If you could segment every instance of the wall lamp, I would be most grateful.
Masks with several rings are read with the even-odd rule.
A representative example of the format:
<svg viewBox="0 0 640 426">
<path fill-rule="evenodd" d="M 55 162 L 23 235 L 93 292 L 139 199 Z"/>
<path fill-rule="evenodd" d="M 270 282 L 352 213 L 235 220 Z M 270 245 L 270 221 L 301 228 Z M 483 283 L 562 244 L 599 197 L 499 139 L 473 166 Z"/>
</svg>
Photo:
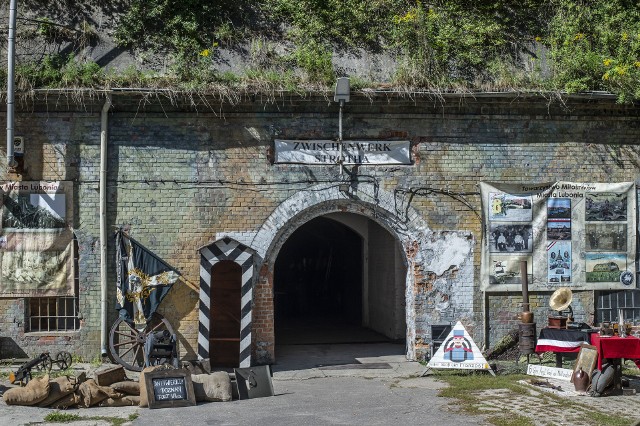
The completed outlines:
<svg viewBox="0 0 640 426">
<path fill-rule="evenodd" d="M 343 149 L 342 124 L 342 119 L 343 109 L 345 102 L 350 102 L 350 82 L 348 77 L 342 77 L 338 78 L 335 86 L 334 101 L 339 103 L 339 127 L 338 132 L 339 154 L 339 158 L 338 162 L 340 166 L 340 175 L 342 175 L 342 166 L 344 162 Z"/>
</svg>

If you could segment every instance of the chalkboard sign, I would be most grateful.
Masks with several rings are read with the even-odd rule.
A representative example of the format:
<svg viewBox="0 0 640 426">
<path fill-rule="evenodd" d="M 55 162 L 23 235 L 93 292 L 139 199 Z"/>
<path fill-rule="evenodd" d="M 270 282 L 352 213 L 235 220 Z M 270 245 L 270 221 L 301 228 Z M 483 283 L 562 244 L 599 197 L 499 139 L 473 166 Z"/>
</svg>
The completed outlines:
<svg viewBox="0 0 640 426">
<path fill-rule="evenodd" d="M 194 390 L 190 371 L 183 369 L 169 369 L 145 373 L 145 380 L 147 391 L 147 395 L 150 408 L 157 408 L 176 407 L 196 405 Z"/>
</svg>

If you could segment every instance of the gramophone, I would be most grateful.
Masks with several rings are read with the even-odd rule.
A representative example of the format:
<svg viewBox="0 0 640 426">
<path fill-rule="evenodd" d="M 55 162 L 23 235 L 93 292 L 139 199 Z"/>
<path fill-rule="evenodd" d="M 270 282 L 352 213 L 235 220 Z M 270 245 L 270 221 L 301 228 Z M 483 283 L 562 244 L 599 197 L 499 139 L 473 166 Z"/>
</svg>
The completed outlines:
<svg viewBox="0 0 640 426">
<path fill-rule="evenodd" d="M 560 287 L 550 297 L 549 305 L 553 310 L 557 311 L 557 315 L 549 315 L 548 320 L 548 328 L 554 328 L 563 329 L 567 328 L 567 322 L 573 322 L 573 311 L 571 307 L 572 297 L 572 291 L 566 287 Z M 565 310 L 569 312 L 565 315 Z"/>
</svg>

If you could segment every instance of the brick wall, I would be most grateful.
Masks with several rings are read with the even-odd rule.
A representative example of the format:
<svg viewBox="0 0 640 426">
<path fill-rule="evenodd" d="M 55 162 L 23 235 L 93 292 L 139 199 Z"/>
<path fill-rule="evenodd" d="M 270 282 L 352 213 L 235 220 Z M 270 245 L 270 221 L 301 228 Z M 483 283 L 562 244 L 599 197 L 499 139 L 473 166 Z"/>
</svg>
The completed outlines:
<svg viewBox="0 0 640 426">
<path fill-rule="evenodd" d="M 410 139 L 415 163 L 411 166 L 359 167 L 356 197 L 346 198 L 334 184 L 342 178 L 336 166 L 271 165 L 268 159 L 273 139 L 334 139 L 337 134 L 337 106 L 322 97 L 284 97 L 273 103 L 247 100 L 233 106 L 210 98 L 207 104 L 178 105 L 159 98 L 142 100 L 134 95 L 114 95 L 114 106 L 109 114 L 108 227 L 126 226 L 133 237 L 180 270 L 189 282 L 199 282 L 199 248 L 227 234 L 254 249 L 260 257 L 254 290 L 254 361 L 272 362 L 274 350 L 273 307 L 273 265 L 279 248 L 296 227 L 315 216 L 344 211 L 364 215 L 384 227 L 403 246 L 407 263 L 407 336 L 410 353 L 418 359 L 428 353 L 431 324 L 461 319 L 479 344 L 492 342 L 517 324 L 520 294 L 486 295 L 479 291 L 481 209 L 478 185 L 479 181 L 536 182 L 559 180 L 592 182 L 636 181 L 640 162 L 638 144 L 639 108 L 617 105 L 609 99 L 569 99 L 564 105 L 539 97 L 415 97 L 379 94 L 368 97 L 354 95 L 344 111 L 344 139 Z M 55 350 L 68 350 L 91 360 L 100 351 L 99 213 L 98 206 L 100 99 L 87 99 L 80 105 L 74 99 L 52 102 L 50 98 L 23 103 L 16 115 L 16 135 L 25 137 L 25 171 L 21 176 L 5 175 L 5 179 L 75 181 L 75 232 L 78 242 L 78 273 L 81 329 L 44 342 Z M 177 283 L 159 309 L 178 331 L 182 357 L 193 358 L 197 350 L 198 294 Z M 3 352 L 39 352 L 43 337 L 24 331 L 26 315 L 24 300 L 0 299 L 1 348 Z M 115 320 L 113 242 L 109 240 L 109 324 Z M 577 318 L 593 312 L 593 292 L 585 292 L 574 307 Z M 549 294 L 531 294 L 537 321 L 544 317 Z"/>
</svg>

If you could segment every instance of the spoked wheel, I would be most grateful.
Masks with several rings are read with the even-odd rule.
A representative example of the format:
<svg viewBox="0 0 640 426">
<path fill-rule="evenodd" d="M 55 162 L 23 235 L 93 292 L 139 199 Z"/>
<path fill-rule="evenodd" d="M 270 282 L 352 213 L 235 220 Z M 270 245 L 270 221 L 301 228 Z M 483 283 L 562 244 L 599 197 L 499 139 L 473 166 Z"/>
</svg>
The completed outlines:
<svg viewBox="0 0 640 426">
<path fill-rule="evenodd" d="M 168 321 L 160 314 L 154 313 L 144 330 L 137 330 L 132 322 L 128 322 L 120 318 L 114 323 L 111 329 L 109 337 L 109 348 L 114 361 L 131 371 L 143 371 L 145 360 L 145 351 L 144 346 L 147 336 L 151 333 L 167 330 L 172 336 L 174 332 Z"/>
<path fill-rule="evenodd" d="M 55 360 L 60 370 L 65 370 L 71 366 L 72 362 L 72 357 L 70 353 L 65 351 L 60 351 L 62 352 L 57 353 L 55 357 Z"/>
<path fill-rule="evenodd" d="M 48 356 L 47 357 L 43 359 L 41 363 L 36 366 L 36 370 L 40 372 L 44 372 L 49 373 L 52 369 L 53 363 L 52 359 Z"/>
</svg>

